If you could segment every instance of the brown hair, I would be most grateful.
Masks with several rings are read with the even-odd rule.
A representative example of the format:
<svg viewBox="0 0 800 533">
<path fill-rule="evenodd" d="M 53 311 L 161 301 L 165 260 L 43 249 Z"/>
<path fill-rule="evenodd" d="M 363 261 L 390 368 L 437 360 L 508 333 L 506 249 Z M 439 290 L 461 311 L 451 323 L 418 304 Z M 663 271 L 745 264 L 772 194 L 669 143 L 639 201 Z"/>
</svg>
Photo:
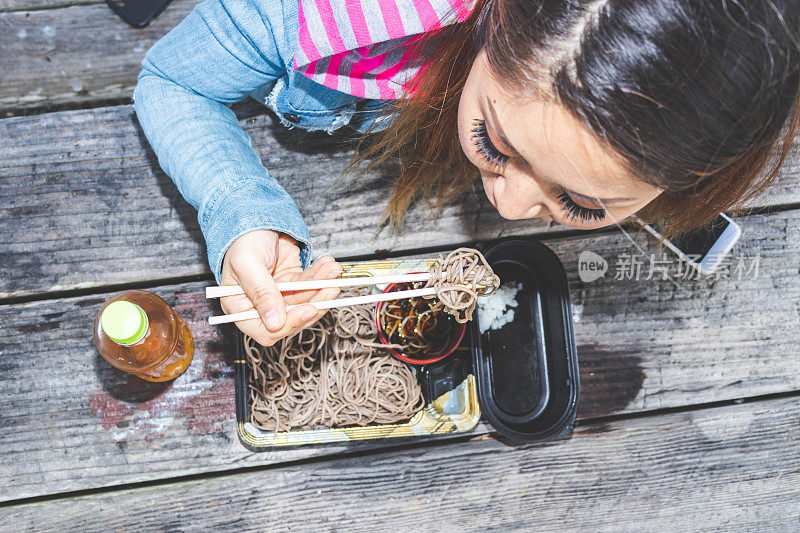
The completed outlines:
<svg viewBox="0 0 800 533">
<path fill-rule="evenodd" d="M 796 0 L 737 2 L 730 10 L 724 2 L 673 0 L 478 0 L 468 20 L 430 33 L 417 49 L 428 58 L 426 65 L 415 78 L 406 96 L 385 108 L 393 117 L 386 128 L 360 144 L 350 170 L 366 162 L 363 172 L 396 157 L 400 169 L 384 216 L 397 226 L 411 202 L 418 197 L 435 197 L 439 206 L 470 188 L 478 173 L 462 151 L 457 134 L 457 112 L 461 93 L 478 50 L 485 50 L 494 75 L 507 87 L 532 95 L 531 73 L 546 72 L 552 95 L 625 160 L 634 176 L 665 191 L 636 214 L 668 237 L 709 223 L 721 211 L 736 207 L 763 192 L 777 176 L 790 149 L 800 118 L 800 13 Z"/>
</svg>

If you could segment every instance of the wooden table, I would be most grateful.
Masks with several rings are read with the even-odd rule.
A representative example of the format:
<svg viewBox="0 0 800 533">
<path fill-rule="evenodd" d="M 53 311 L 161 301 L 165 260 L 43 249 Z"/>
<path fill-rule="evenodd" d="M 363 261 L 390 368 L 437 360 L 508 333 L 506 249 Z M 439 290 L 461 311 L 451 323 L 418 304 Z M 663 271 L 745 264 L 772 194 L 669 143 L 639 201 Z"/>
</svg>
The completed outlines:
<svg viewBox="0 0 800 533">
<path fill-rule="evenodd" d="M 351 154 L 346 138 L 286 131 L 254 105 L 237 107 L 244 126 L 271 172 L 291 192 L 307 220 L 318 250 L 345 259 L 366 257 L 380 250 L 412 253 L 424 247 L 450 246 L 511 235 L 538 235 L 562 260 L 569 275 L 581 374 L 580 415 L 573 435 L 543 444 L 520 446 L 505 442 L 483 422 L 469 434 L 444 439 L 310 447 L 250 453 L 236 440 L 232 377 L 233 329 L 208 327 L 205 318 L 220 309 L 203 297 L 203 287 L 212 283 L 195 214 L 157 164 L 137 124 L 129 100 L 143 52 L 191 9 L 195 0 L 177 0 L 146 30 L 130 30 L 98 0 L 0 0 L 0 208 L 0 530 L 245 529 L 439 530 L 462 529 L 798 529 L 800 522 L 800 175 L 796 149 L 775 186 L 752 202 L 738 220 L 745 231 L 732 256 L 758 262 L 758 274 L 672 281 L 645 275 L 655 242 L 643 235 L 636 241 L 645 254 L 641 279 L 629 279 L 613 269 L 597 281 L 583 282 L 577 277 L 577 256 L 589 249 L 613 262 L 638 251 L 617 227 L 590 232 L 501 220 L 479 192 L 470 194 L 434 222 L 429 208 L 415 207 L 401 236 L 376 228 L 377 216 L 389 192 L 377 174 L 332 188 Z M 170 384 L 148 385 L 111 368 L 96 354 L 91 335 L 93 317 L 107 296 L 131 286 L 158 292 L 187 320 L 196 338 L 196 357 L 187 373 Z"/>
</svg>

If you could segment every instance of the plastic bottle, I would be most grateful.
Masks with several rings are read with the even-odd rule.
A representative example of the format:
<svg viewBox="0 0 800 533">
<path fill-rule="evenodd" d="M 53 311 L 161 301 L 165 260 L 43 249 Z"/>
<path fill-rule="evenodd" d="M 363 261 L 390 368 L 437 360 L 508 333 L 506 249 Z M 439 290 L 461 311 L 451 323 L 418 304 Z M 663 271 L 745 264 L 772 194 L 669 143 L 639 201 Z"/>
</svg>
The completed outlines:
<svg viewBox="0 0 800 533">
<path fill-rule="evenodd" d="M 101 356 L 113 366 L 149 381 L 158 382 L 168 381 L 177 377 L 187 369 L 192 359 L 194 346 L 193 337 L 187 325 L 163 299 L 151 292 L 140 290 L 128 290 L 117 294 L 108 299 L 98 313 L 94 326 L 94 342 Z"/>
</svg>

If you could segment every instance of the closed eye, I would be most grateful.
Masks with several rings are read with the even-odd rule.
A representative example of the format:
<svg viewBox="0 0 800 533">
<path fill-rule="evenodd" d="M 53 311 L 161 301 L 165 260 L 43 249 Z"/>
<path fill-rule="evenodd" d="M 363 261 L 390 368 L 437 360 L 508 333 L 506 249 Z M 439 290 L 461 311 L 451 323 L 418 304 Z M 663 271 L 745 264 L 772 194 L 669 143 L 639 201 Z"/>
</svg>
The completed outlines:
<svg viewBox="0 0 800 533">
<path fill-rule="evenodd" d="M 602 220 L 605 218 L 607 212 L 603 209 L 592 209 L 584 207 L 575 203 L 566 191 L 557 196 L 561 210 L 565 212 L 570 219 L 578 219 L 584 222 L 592 222 Z"/>
<path fill-rule="evenodd" d="M 473 122 L 472 135 L 475 145 L 478 150 L 489 164 L 499 167 L 505 166 L 509 160 L 510 156 L 499 151 L 492 142 L 489 137 L 486 125 L 486 121 L 482 119 L 475 119 Z"/>
</svg>

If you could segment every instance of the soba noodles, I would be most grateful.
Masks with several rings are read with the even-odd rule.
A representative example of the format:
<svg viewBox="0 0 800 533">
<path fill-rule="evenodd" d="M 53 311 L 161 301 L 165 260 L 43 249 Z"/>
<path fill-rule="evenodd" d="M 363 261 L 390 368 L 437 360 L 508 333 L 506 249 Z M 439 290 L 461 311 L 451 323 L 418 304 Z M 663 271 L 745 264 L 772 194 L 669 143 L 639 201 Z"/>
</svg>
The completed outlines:
<svg viewBox="0 0 800 533">
<path fill-rule="evenodd" d="M 460 248 L 451 252 L 445 257 L 440 256 L 436 261 L 431 269 L 431 277 L 424 287 L 434 287 L 436 291 L 436 296 L 443 304 L 446 312 L 452 314 L 458 323 L 464 323 L 472 319 L 478 296 L 485 296 L 493 293 L 500 285 L 500 279 L 492 270 L 485 258 L 479 251 L 469 248 Z"/>
<path fill-rule="evenodd" d="M 421 389 L 411 370 L 383 349 L 384 345 L 376 342 L 377 333 L 374 321 L 374 305 L 334 309 L 315 324 L 292 337 L 283 339 L 271 347 L 262 347 L 245 335 L 245 346 L 250 373 L 249 387 L 251 423 L 259 429 L 279 431 L 318 426 L 331 427 L 391 423 L 409 419 L 425 405 Z"/>
<path fill-rule="evenodd" d="M 375 306 L 371 304 L 333 309 L 314 325 L 269 347 L 263 347 L 245 334 L 244 343 L 250 373 L 248 386 L 250 406 L 250 422 L 261 430 L 285 431 L 295 428 L 328 427 L 392 423 L 409 419 L 425 405 L 422 391 L 414 375 L 406 365 L 392 357 L 378 340 L 374 314 Z M 462 248 L 436 260 L 428 286 L 434 286 L 445 310 L 461 323 L 471 319 L 478 295 L 491 294 L 499 285 L 499 280 L 480 253 L 469 248 Z M 406 346 L 392 345 L 394 349 L 402 350 Z"/>
</svg>

